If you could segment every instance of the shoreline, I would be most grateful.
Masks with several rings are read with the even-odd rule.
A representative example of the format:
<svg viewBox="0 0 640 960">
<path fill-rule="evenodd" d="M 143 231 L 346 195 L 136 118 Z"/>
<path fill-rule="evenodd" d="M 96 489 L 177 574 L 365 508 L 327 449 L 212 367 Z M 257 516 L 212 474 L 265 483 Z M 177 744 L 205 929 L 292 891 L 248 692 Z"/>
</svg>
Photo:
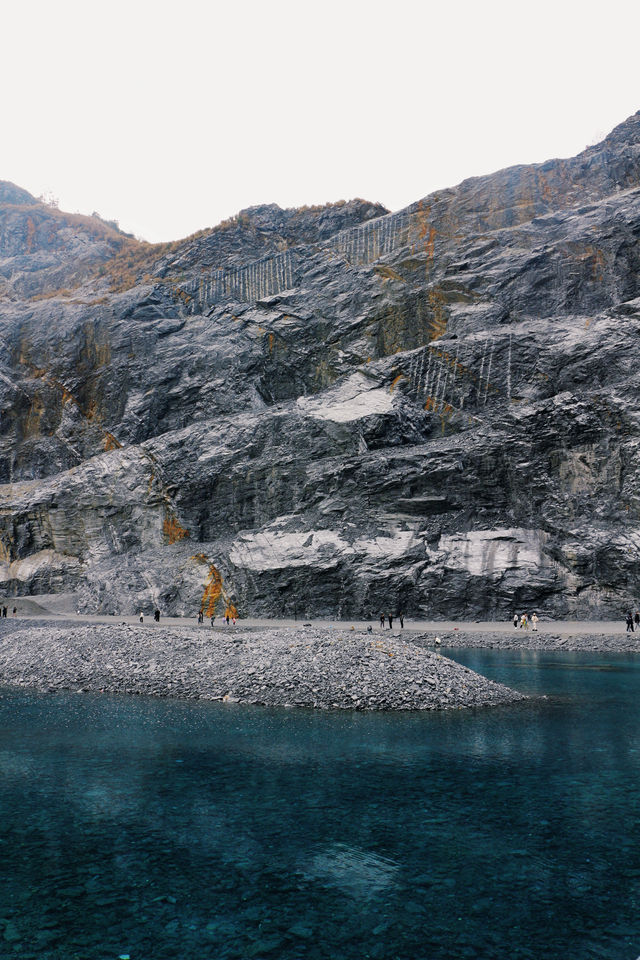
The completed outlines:
<svg viewBox="0 0 640 960">
<path fill-rule="evenodd" d="M 517 691 L 491 681 L 446 656 L 448 649 L 477 648 L 529 651 L 640 653 L 640 633 L 599 633 L 581 634 L 504 630 L 462 630 L 458 626 L 448 630 L 358 630 L 353 626 L 247 626 L 244 621 L 228 627 L 182 621 L 177 625 L 102 617 L 90 622 L 77 617 L 10 617 L 0 619 L 0 685 L 47 691 L 103 692 L 216 701 L 279 707 L 304 707 L 326 710 L 437 710 L 475 708 L 507 704 L 530 699 Z"/>
</svg>

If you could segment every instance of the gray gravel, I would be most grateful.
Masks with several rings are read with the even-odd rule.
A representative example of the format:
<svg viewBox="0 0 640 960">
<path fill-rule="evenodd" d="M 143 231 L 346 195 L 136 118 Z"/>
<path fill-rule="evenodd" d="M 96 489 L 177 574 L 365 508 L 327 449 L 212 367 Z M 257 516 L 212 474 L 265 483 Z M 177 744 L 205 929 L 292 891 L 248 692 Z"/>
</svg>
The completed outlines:
<svg viewBox="0 0 640 960">
<path fill-rule="evenodd" d="M 436 637 L 439 639 L 441 648 L 454 648 L 458 647 L 539 650 L 591 651 L 610 652 L 640 652 L 640 630 L 633 632 L 625 632 L 624 623 L 618 633 L 565 634 L 535 632 L 531 630 L 513 629 L 509 632 L 485 632 L 454 630 L 431 631 L 420 634 L 411 634 L 411 642 L 427 648 L 437 648 Z"/>
<path fill-rule="evenodd" d="M 40 623 L 8 620 L 0 622 L 0 684 L 40 689 L 114 692 L 266 705 L 365 710 L 441 710 L 502 704 L 525 699 L 522 694 L 489 680 L 425 647 L 429 639 L 423 636 L 417 644 L 395 636 L 351 630 L 283 629 L 246 631 L 239 628 L 218 631 L 195 627 L 178 630 L 156 625 Z"/>
</svg>

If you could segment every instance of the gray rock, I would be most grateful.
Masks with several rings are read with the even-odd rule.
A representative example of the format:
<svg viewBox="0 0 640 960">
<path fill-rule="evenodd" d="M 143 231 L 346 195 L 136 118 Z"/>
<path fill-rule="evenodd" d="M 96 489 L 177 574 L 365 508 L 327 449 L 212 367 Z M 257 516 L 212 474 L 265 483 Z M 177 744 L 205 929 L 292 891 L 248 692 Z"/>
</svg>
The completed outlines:
<svg viewBox="0 0 640 960">
<path fill-rule="evenodd" d="M 511 168 L 437 193 L 395 214 L 363 201 L 297 210 L 260 206 L 184 241 L 153 246 L 139 243 L 98 218 L 76 218 L 47 207 L 9 183 L 0 184 L 0 591 L 5 597 L 73 594 L 76 610 L 121 613 L 223 612 L 229 604 L 252 616 L 377 617 L 381 610 L 425 617 L 505 617 L 525 608 L 558 616 L 616 616 L 634 601 L 640 552 L 640 444 L 637 328 L 640 316 L 640 113 L 574 159 Z"/>
<path fill-rule="evenodd" d="M 225 636 L 208 634 L 197 647 L 185 641 L 192 639 L 183 628 L 139 628 L 138 635 L 121 626 L 31 622 L 25 630 L 0 620 L 0 683 L 54 691 L 79 689 L 77 663 L 86 663 L 82 690 L 98 692 L 141 693 L 182 698 L 266 705 L 358 710 L 425 710 L 496 705 L 524 699 L 523 695 L 491 681 L 417 644 L 387 637 L 383 643 L 360 631 L 331 637 L 332 645 L 327 644 L 328 634 L 315 630 L 302 636 L 291 630 L 264 630 L 246 633 L 241 649 Z M 434 681 L 433 688 L 410 683 L 416 672 Z M 448 697 L 442 698 L 437 690 L 445 685 Z M 290 656 L 278 655 L 286 648 Z"/>
</svg>

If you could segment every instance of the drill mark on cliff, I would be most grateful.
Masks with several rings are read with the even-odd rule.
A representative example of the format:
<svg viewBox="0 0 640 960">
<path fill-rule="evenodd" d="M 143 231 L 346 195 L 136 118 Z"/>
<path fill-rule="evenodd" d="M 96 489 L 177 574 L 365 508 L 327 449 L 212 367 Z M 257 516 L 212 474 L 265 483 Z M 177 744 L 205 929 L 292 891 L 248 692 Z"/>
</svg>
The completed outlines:
<svg viewBox="0 0 640 960">
<path fill-rule="evenodd" d="M 484 398 L 483 404 L 486 405 L 488 392 L 489 391 L 491 370 L 494 353 L 494 342 L 492 338 L 487 372 L 486 379 Z"/>
<path fill-rule="evenodd" d="M 502 390 L 491 381 L 491 372 L 495 366 L 496 352 L 495 341 L 491 339 L 485 341 L 478 374 L 473 368 L 460 361 L 460 343 L 456 344 L 455 354 L 430 344 L 412 356 L 407 365 L 407 375 L 396 366 L 393 372 L 397 373 L 392 388 L 399 382 L 403 375 L 406 380 L 404 392 L 428 411 L 446 415 L 448 423 L 453 410 L 461 414 L 465 403 L 465 382 L 467 391 L 472 384 L 475 395 L 475 402 L 482 406 L 486 405 L 491 395 L 500 395 Z"/>
<path fill-rule="evenodd" d="M 326 245 L 336 250 L 351 264 L 367 265 L 392 252 L 399 247 L 406 246 L 408 242 L 409 216 L 405 210 L 401 212 L 374 219 L 340 232 L 330 239 Z"/>
<path fill-rule="evenodd" d="M 426 256 L 425 273 L 428 279 L 433 262 L 435 250 L 435 243 L 437 232 L 435 227 L 430 222 L 431 205 L 424 202 L 420 201 L 417 209 L 412 216 L 412 228 L 417 230 L 417 237 L 411 244 L 412 253 L 416 253 L 419 250 L 424 252 Z"/>
<path fill-rule="evenodd" d="M 293 288 L 297 282 L 298 254 L 290 249 L 285 251 L 238 267 L 223 267 L 183 285 L 184 290 L 191 296 L 193 311 L 200 310 L 212 305 L 229 299 L 244 302 L 255 302 Z"/>
<path fill-rule="evenodd" d="M 431 380 L 432 367 L 433 353 L 431 349 L 427 349 L 428 357 L 428 361 L 427 370 L 423 381 L 422 390 L 423 394 L 428 394 Z"/>
</svg>

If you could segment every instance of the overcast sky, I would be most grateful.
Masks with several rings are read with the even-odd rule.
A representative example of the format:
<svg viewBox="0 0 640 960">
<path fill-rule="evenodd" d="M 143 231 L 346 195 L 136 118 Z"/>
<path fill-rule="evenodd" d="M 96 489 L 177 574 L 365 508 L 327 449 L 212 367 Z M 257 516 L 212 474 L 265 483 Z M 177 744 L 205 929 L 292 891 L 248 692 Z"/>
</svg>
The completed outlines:
<svg viewBox="0 0 640 960">
<path fill-rule="evenodd" d="M 86 0 L 0 0 L 1 176 L 37 194 L 52 193 L 63 209 L 118 219 L 123 228 L 151 241 L 175 239 L 216 223 L 252 204 L 274 202 L 286 207 L 361 197 L 398 209 L 439 188 L 516 163 L 528 163 L 577 153 L 640 108 L 640 74 L 637 47 L 640 30 L 640 3 L 627 0 L 545 2 L 361 0 L 209 0 L 113 0 L 99 4 Z"/>
</svg>

